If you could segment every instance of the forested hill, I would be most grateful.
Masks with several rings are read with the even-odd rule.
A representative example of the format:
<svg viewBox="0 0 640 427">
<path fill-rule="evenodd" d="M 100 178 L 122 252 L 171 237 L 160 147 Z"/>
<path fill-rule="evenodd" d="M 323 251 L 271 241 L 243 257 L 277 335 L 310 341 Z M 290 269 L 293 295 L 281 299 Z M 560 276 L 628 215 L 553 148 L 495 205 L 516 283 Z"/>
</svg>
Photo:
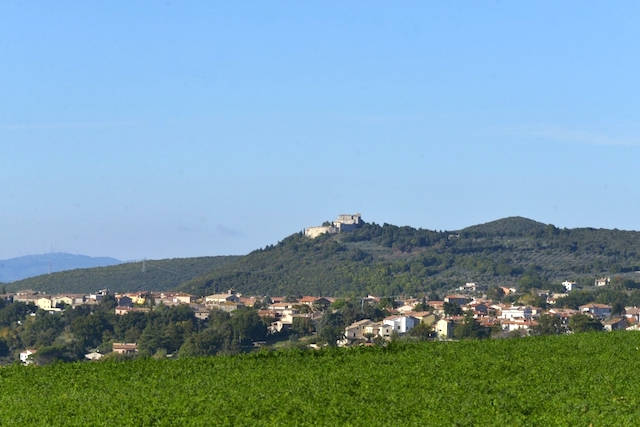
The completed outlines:
<svg viewBox="0 0 640 427">
<path fill-rule="evenodd" d="M 533 220 L 521 217 L 510 217 L 498 220 L 465 228 L 462 232 L 475 235 L 490 235 L 515 236 L 540 235 L 540 233 L 545 231 L 547 225 Z"/>
<path fill-rule="evenodd" d="M 182 283 L 193 278 L 212 271 L 217 268 L 241 258 L 237 256 L 220 256 L 216 257 L 208 257 L 156 260 L 146 260 L 143 273 L 143 262 L 133 262 L 105 267 L 78 269 L 43 275 L 14 282 L 4 285 L 5 289 L 10 292 L 25 289 L 29 289 L 51 293 L 85 293 L 94 292 L 100 289 L 107 288 L 113 291 L 136 291 L 140 290 L 157 291 L 172 290 Z"/>
<path fill-rule="evenodd" d="M 633 270 L 640 270 L 640 232 L 583 228 L 575 229 L 561 229 L 524 218 L 512 217 L 451 232 L 441 232 L 388 225 L 366 224 L 356 231 L 310 239 L 300 233 L 289 236 L 276 245 L 257 250 L 232 263 L 180 285 L 181 290 L 202 295 L 232 289 L 248 294 L 293 295 L 361 295 L 369 293 L 377 295 L 414 295 L 448 290 L 470 281 L 488 285 L 506 285 L 524 288 L 549 286 L 570 279 L 592 285 L 594 278 L 606 275 L 625 275 L 635 277 Z"/>
</svg>

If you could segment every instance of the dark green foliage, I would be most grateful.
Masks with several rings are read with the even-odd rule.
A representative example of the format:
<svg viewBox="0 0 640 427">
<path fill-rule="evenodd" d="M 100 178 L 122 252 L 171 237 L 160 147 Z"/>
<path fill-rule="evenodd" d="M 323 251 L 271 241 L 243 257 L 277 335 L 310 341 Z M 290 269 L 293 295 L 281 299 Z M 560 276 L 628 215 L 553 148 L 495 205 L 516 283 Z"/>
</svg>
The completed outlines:
<svg viewBox="0 0 640 427">
<path fill-rule="evenodd" d="M 426 340 L 432 338 L 434 333 L 432 327 L 425 323 L 420 323 L 412 328 L 408 333 L 409 337 L 417 338 L 421 340 Z"/>
<path fill-rule="evenodd" d="M 478 322 L 474 318 L 472 312 L 467 312 L 462 323 L 455 326 L 454 331 L 454 337 L 457 339 L 484 339 L 489 337 L 491 333 L 490 329 L 483 326 Z"/>
<path fill-rule="evenodd" d="M 543 234 L 548 230 L 554 230 L 556 227 L 546 225 L 523 217 L 511 217 L 465 228 L 461 232 L 461 236 L 471 237 L 475 237 L 497 235 L 514 236 L 526 236 Z"/>
<path fill-rule="evenodd" d="M 37 307 L 32 304 L 26 304 L 22 302 L 18 302 L 6 305 L 4 308 L 0 309 L 0 327 L 7 327 L 12 325 L 17 322 L 23 322 L 30 313 L 34 313 L 37 311 Z"/>
<path fill-rule="evenodd" d="M 0 339 L 0 358 L 3 358 L 9 356 L 10 352 L 10 350 L 9 346 L 5 340 L 4 339 Z"/>
<path fill-rule="evenodd" d="M 556 304 L 560 307 L 569 308 L 576 310 L 582 305 L 584 305 L 594 301 L 597 296 L 597 294 L 593 292 L 583 291 L 572 291 L 568 296 L 560 299 Z"/>
<path fill-rule="evenodd" d="M 79 269 L 38 276 L 10 283 L 5 285 L 6 289 L 11 292 L 23 289 L 30 289 L 52 293 L 88 293 L 107 288 L 115 292 L 132 292 L 141 290 L 154 291 L 164 291 L 173 289 L 183 282 L 212 271 L 221 266 L 234 261 L 241 257 L 235 256 L 223 256 L 219 257 L 207 257 L 159 260 L 152 260 L 146 261 L 146 272 L 142 273 L 142 262 L 134 262 L 119 264 L 114 266 Z"/>
<path fill-rule="evenodd" d="M 180 290 L 202 295 L 233 288 L 245 294 L 355 296 L 371 294 L 387 297 L 402 295 L 426 295 L 442 289 L 451 289 L 467 281 L 504 286 L 519 286 L 524 293 L 533 288 L 560 291 L 560 283 L 569 278 L 593 285 L 594 278 L 619 272 L 621 287 L 631 288 L 639 286 L 632 278 L 633 271 L 640 268 L 640 233 L 632 231 L 581 229 L 561 229 L 522 218 L 508 218 L 468 228 L 458 232 L 441 232 L 388 225 L 366 224 L 352 232 L 309 239 L 300 233 L 287 237 L 277 244 L 255 251 L 233 263 L 223 266 L 209 274 L 198 277 L 181 285 Z"/>
<path fill-rule="evenodd" d="M 58 313 L 49 313 L 40 309 L 34 317 L 29 316 L 25 321 L 21 335 L 22 345 L 28 348 L 48 346 L 52 345 L 58 336 L 64 329 L 65 326 L 61 317 Z"/>
<path fill-rule="evenodd" d="M 538 318 L 538 324 L 532 327 L 530 331 L 531 335 L 558 335 L 563 334 L 567 332 L 567 327 L 562 324 L 562 320 L 558 317 L 553 315 L 543 314 Z"/>
<path fill-rule="evenodd" d="M 569 328 L 572 332 L 577 333 L 590 332 L 601 331 L 604 329 L 601 322 L 585 314 L 579 314 L 572 316 L 569 320 Z"/>
<path fill-rule="evenodd" d="M 640 306 L 640 290 L 626 291 L 607 288 L 600 288 L 592 291 L 574 291 L 570 293 L 565 297 L 558 300 L 555 306 L 565 308 L 578 309 L 581 305 L 585 305 L 593 302 L 612 305 L 612 309 L 615 304 L 615 310 L 613 314 L 621 314 L 625 306 Z"/>
<path fill-rule="evenodd" d="M 241 343 L 248 344 L 254 341 L 263 341 L 266 339 L 267 331 L 267 327 L 260 319 L 256 311 L 248 308 L 240 308 L 242 309 L 235 310 L 231 318 L 231 325 L 234 339 Z"/>
<path fill-rule="evenodd" d="M 497 286 L 490 286 L 487 292 L 487 298 L 498 302 L 502 301 L 505 295 L 503 289 Z"/>
<path fill-rule="evenodd" d="M 291 327 L 291 333 L 300 336 L 311 335 L 314 331 L 314 327 L 312 322 L 310 318 L 306 317 L 297 317 L 293 319 Z"/>
<path fill-rule="evenodd" d="M 116 319 L 115 315 L 100 311 L 96 311 L 89 315 L 78 317 L 71 322 L 71 330 L 80 343 L 82 348 L 87 348 L 96 347 L 101 344 L 105 332 L 112 333 L 114 328 L 113 325 Z"/>
<path fill-rule="evenodd" d="M 233 339 L 231 329 L 208 328 L 203 331 L 189 337 L 181 347 L 179 353 L 180 357 L 210 356 L 218 354 L 236 354 L 239 350 L 239 346 Z"/>
<path fill-rule="evenodd" d="M 32 356 L 32 361 L 38 365 L 43 365 L 58 361 L 69 362 L 81 360 L 83 359 L 84 353 L 83 349 L 76 343 L 69 343 L 65 344 L 59 344 L 41 347 L 39 348 L 37 353 Z"/>
<path fill-rule="evenodd" d="M 454 303 L 448 302 L 444 302 L 443 307 L 444 312 L 445 316 L 459 316 L 463 314 L 463 311 L 460 305 Z"/>
</svg>

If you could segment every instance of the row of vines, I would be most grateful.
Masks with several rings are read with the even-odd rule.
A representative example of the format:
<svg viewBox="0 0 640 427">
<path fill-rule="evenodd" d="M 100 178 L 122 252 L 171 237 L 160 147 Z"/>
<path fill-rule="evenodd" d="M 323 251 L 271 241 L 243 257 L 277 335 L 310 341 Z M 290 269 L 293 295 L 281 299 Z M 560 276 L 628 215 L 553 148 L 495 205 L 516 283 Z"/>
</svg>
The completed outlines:
<svg viewBox="0 0 640 427">
<path fill-rule="evenodd" d="M 121 362 L 71 363 L 39 367 L 8 366 L 0 369 L 0 425 L 81 426 L 133 425 L 138 426 L 228 426 L 285 425 L 294 426 L 337 425 L 341 426 L 456 425 L 460 426 L 527 425 L 581 425 L 616 426 L 635 425 L 640 417 L 640 398 L 637 388 L 640 366 L 640 334 L 631 332 L 443 343 L 433 342 L 393 344 L 385 348 L 368 348 L 265 352 L 235 356 L 167 360 L 139 359 Z"/>
</svg>

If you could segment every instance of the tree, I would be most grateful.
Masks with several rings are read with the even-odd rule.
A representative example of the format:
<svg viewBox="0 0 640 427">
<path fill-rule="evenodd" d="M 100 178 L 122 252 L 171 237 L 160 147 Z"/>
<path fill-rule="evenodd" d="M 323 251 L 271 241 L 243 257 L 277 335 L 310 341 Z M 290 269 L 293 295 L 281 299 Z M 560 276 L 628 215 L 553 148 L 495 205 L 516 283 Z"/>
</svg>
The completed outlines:
<svg viewBox="0 0 640 427">
<path fill-rule="evenodd" d="M 55 314 L 49 313 L 43 310 L 39 310 L 34 317 L 29 317 L 25 322 L 21 333 L 20 338 L 24 346 L 29 347 L 38 347 L 52 345 L 55 340 L 64 329 L 64 325 L 59 314 Z"/>
<path fill-rule="evenodd" d="M 330 302 L 326 299 L 324 298 L 320 298 L 312 302 L 312 308 L 317 311 L 324 311 L 330 306 Z"/>
<path fill-rule="evenodd" d="M 208 356 L 215 355 L 219 353 L 232 354 L 239 352 L 239 348 L 237 344 L 232 338 L 232 334 L 230 329 L 220 329 L 209 327 L 203 331 L 195 334 L 189 337 L 180 348 L 179 353 L 179 357 Z"/>
<path fill-rule="evenodd" d="M 9 346 L 4 339 L 0 339 L 0 357 L 4 357 L 9 356 L 10 351 Z"/>
<path fill-rule="evenodd" d="M 145 356 L 153 356 L 159 349 L 166 348 L 167 344 L 166 341 L 166 337 L 164 333 L 164 328 L 162 324 L 159 320 L 157 320 L 149 323 L 142 333 L 138 341 L 138 350 L 140 355 Z"/>
<path fill-rule="evenodd" d="M 261 320 L 257 312 L 249 308 L 241 308 L 234 311 L 230 321 L 234 338 L 243 343 L 249 343 L 252 341 L 261 341 L 266 339 L 267 329 L 266 325 Z"/>
<path fill-rule="evenodd" d="M 384 297 L 380 299 L 379 307 L 382 309 L 392 309 L 396 308 L 396 303 L 394 299 L 389 297 Z"/>
<path fill-rule="evenodd" d="M 432 307 L 428 305 L 427 301 L 425 297 L 423 297 L 420 302 L 415 305 L 414 307 L 414 311 L 418 312 L 425 311 L 431 311 Z"/>
<path fill-rule="evenodd" d="M 619 300 L 617 300 L 612 303 L 611 308 L 612 306 L 612 310 L 611 314 L 614 315 L 621 315 L 625 314 L 625 303 Z"/>
<path fill-rule="evenodd" d="M 293 303 L 294 303 L 298 302 L 300 298 L 298 296 L 292 295 L 288 295 L 286 296 L 285 297 L 284 302 Z"/>
<path fill-rule="evenodd" d="M 463 311 L 461 307 L 457 304 L 449 302 L 444 302 L 443 307 L 444 312 L 445 316 L 458 316 L 463 314 Z"/>
<path fill-rule="evenodd" d="M 542 269 L 538 266 L 532 265 L 525 271 L 523 276 L 518 282 L 518 287 L 521 292 L 527 292 L 533 288 L 539 289 L 546 288 L 548 282 L 541 276 L 540 272 Z"/>
<path fill-rule="evenodd" d="M 0 310 L 0 326 L 12 326 L 15 322 L 24 321 L 29 314 L 37 312 L 37 307 L 33 304 L 26 304 L 22 302 L 16 302 L 11 304 L 10 304 Z"/>
<path fill-rule="evenodd" d="M 49 346 L 39 348 L 37 353 L 32 356 L 34 363 L 38 365 L 43 365 L 57 361 L 64 361 L 68 362 L 82 359 L 84 355 L 84 350 L 74 343 L 70 343 L 66 345 L 61 344 Z"/>
<path fill-rule="evenodd" d="M 583 291 L 578 290 L 570 293 L 565 297 L 558 300 L 556 304 L 561 307 L 570 308 L 576 310 L 582 305 L 584 305 L 594 301 L 595 299 L 595 292 Z"/>
<path fill-rule="evenodd" d="M 496 286 L 492 286 L 488 289 L 487 294 L 487 298 L 492 300 L 495 301 L 501 301 L 505 295 L 504 290 L 500 287 Z"/>
<path fill-rule="evenodd" d="M 114 295 L 109 294 L 105 295 L 104 295 L 98 304 L 98 309 L 107 312 L 111 312 L 118 306 L 118 302 Z"/>
<path fill-rule="evenodd" d="M 520 297 L 519 301 L 524 305 L 528 305 L 528 306 L 545 308 L 547 307 L 546 298 L 540 296 L 535 293 L 535 290 L 532 289 L 530 293 L 525 294 Z"/>
<path fill-rule="evenodd" d="M 298 304 L 293 306 L 293 309 L 297 310 L 299 313 L 303 314 L 307 314 L 311 312 L 312 310 L 310 306 L 305 304 Z"/>
<path fill-rule="evenodd" d="M 291 332 L 299 336 L 309 335 L 313 333 L 314 329 L 310 318 L 306 317 L 294 317 L 292 323 L 291 328 Z"/>
<path fill-rule="evenodd" d="M 481 339 L 488 338 L 490 334 L 490 329 L 483 327 L 480 323 L 475 320 L 471 312 L 467 312 L 463 321 L 461 324 L 455 326 L 454 331 L 454 337 L 457 339 Z"/>
<path fill-rule="evenodd" d="M 563 334 L 567 332 L 566 326 L 562 324 L 562 320 L 558 317 L 553 315 L 543 314 L 538 318 L 538 324 L 531 328 L 531 335 L 558 335 Z"/>
<path fill-rule="evenodd" d="M 417 338 L 421 340 L 426 340 L 432 338 L 433 334 L 432 327 L 426 323 L 422 322 L 409 330 L 408 335 L 412 337 Z"/>
<path fill-rule="evenodd" d="M 585 314 L 576 314 L 569 319 L 569 328 L 572 332 L 577 333 L 597 331 L 602 331 L 604 328 L 601 322 Z"/>
<path fill-rule="evenodd" d="M 344 338 L 344 329 L 333 325 L 327 325 L 323 326 L 317 336 L 319 343 L 326 344 L 333 347 L 337 345 L 337 341 L 338 341 Z"/>
<path fill-rule="evenodd" d="M 102 341 L 103 335 L 105 331 L 113 332 L 113 325 L 108 321 L 108 317 L 106 313 L 100 311 L 92 314 L 74 319 L 71 325 L 71 329 L 78 340 L 82 348 L 97 347 Z"/>
</svg>

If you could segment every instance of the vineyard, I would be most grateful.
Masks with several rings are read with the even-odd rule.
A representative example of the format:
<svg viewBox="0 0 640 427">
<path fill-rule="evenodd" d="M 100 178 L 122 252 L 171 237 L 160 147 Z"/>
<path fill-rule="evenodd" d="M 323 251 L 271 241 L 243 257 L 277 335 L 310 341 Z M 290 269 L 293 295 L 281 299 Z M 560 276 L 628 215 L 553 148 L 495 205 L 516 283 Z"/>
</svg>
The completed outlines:
<svg viewBox="0 0 640 427">
<path fill-rule="evenodd" d="M 310 426 L 321 425 L 352 426 L 444 425 L 449 426 L 537 425 L 632 426 L 640 419 L 640 398 L 637 388 L 640 366 L 640 334 L 633 332 L 600 334 L 581 334 L 504 340 L 403 344 L 380 348 L 337 349 L 318 351 L 263 352 L 229 357 L 189 358 L 177 360 L 138 359 L 124 362 L 97 362 L 58 364 L 41 367 L 10 366 L 0 369 L 0 425 L 80 426 L 123 425 L 149 426 L 268 425 Z"/>
</svg>

